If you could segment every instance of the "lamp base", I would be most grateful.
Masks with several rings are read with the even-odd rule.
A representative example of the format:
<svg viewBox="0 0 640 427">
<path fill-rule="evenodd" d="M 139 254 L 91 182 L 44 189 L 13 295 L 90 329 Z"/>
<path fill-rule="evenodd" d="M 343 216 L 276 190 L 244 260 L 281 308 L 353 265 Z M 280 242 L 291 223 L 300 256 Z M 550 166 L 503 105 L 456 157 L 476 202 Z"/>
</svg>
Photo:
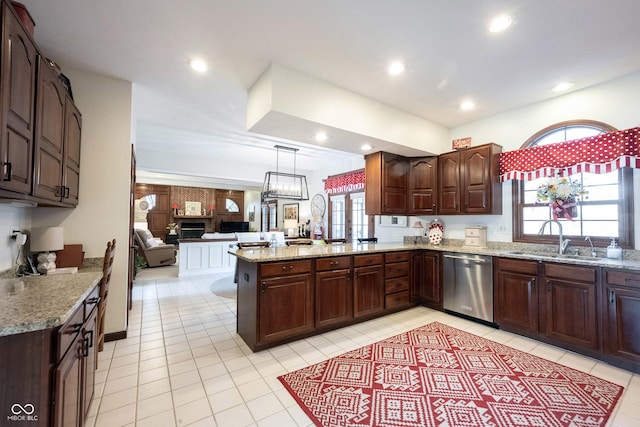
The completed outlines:
<svg viewBox="0 0 640 427">
<path fill-rule="evenodd" d="M 55 270 L 56 268 L 55 260 L 57 259 L 55 252 L 42 252 L 37 257 L 38 264 L 36 268 L 38 272 L 42 274 L 46 274 L 50 270 Z"/>
</svg>

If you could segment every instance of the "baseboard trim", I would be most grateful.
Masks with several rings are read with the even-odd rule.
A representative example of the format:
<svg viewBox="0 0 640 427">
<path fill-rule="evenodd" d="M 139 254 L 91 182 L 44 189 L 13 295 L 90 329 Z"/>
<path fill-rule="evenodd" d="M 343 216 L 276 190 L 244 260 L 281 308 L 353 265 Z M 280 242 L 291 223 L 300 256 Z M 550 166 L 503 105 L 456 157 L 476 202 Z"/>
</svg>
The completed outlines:
<svg viewBox="0 0 640 427">
<path fill-rule="evenodd" d="M 105 343 L 106 342 L 114 341 L 127 338 L 127 331 L 125 330 L 126 331 L 122 331 L 111 333 L 105 334 L 104 339 Z"/>
</svg>

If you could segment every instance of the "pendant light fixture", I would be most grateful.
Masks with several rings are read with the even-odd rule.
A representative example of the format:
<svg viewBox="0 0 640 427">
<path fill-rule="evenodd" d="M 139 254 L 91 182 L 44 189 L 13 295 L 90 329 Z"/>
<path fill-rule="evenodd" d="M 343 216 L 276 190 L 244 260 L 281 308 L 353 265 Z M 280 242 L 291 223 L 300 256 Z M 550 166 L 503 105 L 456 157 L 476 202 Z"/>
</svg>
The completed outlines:
<svg viewBox="0 0 640 427">
<path fill-rule="evenodd" d="M 296 154 L 299 149 L 276 145 L 277 154 L 276 165 L 276 171 L 270 171 L 266 172 L 261 195 L 263 201 L 271 199 L 277 199 L 308 200 L 309 198 L 306 176 L 296 174 Z M 293 153 L 293 173 L 280 172 L 279 167 L 279 156 L 280 150 L 288 151 Z"/>
</svg>

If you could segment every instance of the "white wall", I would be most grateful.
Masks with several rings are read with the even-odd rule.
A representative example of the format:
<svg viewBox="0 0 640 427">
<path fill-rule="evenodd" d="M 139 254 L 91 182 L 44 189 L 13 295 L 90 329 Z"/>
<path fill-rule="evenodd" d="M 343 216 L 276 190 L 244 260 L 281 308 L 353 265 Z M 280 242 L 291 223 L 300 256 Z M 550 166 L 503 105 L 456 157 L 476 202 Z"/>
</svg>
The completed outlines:
<svg viewBox="0 0 640 427">
<path fill-rule="evenodd" d="M 128 82 L 69 68 L 63 67 L 65 73 L 71 80 L 75 101 L 83 116 L 81 155 L 81 165 L 79 205 L 75 209 L 59 208 L 34 208 L 32 226 L 64 226 L 64 241 L 68 244 L 82 244 L 85 252 L 85 258 L 103 258 L 108 240 L 116 238 L 117 243 L 105 324 L 106 334 L 126 330 L 127 308 L 128 257 L 130 178 L 132 84 Z"/>
<path fill-rule="evenodd" d="M 15 267 L 15 261 L 18 254 L 18 247 L 15 240 L 10 239 L 13 229 L 24 230 L 30 229 L 31 219 L 31 213 L 34 208 L 28 208 L 16 207 L 0 204 L 0 271 Z"/>
</svg>

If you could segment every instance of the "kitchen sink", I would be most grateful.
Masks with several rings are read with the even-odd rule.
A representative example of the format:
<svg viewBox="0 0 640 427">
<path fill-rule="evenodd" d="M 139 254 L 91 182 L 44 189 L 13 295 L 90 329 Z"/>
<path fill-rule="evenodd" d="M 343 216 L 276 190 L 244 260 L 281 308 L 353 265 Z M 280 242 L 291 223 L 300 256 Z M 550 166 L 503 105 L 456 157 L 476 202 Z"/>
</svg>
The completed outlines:
<svg viewBox="0 0 640 427">
<path fill-rule="evenodd" d="M 588 261 L 598 261 L 603 258 L 598 257 L 586 256 L 582 255 L 570 254 L 560 254 L 544 252 L 537 252 L 515 251 L 506 251 L 505 254 L 524 255 L 535 257 L 545 258 L 566 259 L 570 259 Z"/>
</svg>

